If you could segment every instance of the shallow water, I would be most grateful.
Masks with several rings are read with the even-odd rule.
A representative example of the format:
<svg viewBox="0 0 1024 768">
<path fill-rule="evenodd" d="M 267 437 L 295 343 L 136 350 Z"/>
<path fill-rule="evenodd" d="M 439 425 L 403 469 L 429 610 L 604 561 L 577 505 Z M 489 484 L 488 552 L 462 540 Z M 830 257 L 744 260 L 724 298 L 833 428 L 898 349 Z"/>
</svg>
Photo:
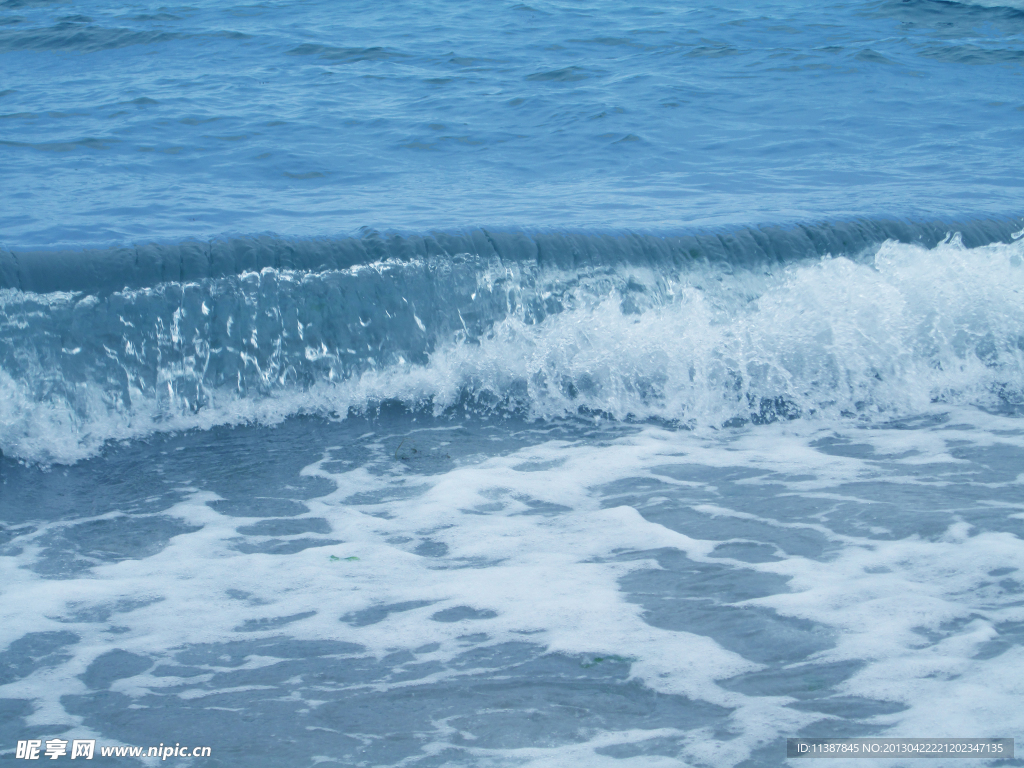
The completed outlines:
<svg viewBox="0 0 1024 768">
<path fill-rule="evenodd" d="M 213 745 L 212 765 L 275 765 L 316 761 L 377 765 L 602 765 L 635 758 L 643 765 L 779 765 L 787 735 L 1016 734 L 1020 696 L 1024 433 L 1018 420 L 970 410 L 873 428 L 811 425 L 799 421 L 702 434 L 649 426 L 578 422 L 541 426 L 514 421 L 442 420 L 385 412 L 377 420 L 293 420 L 275 428 L 220 428 L 134 443 L 62 470 L 4 466 L 4 584 L 6 738 L 74 732 L 112 743 L 143 744 L 180 740 Z"/>
</svg>

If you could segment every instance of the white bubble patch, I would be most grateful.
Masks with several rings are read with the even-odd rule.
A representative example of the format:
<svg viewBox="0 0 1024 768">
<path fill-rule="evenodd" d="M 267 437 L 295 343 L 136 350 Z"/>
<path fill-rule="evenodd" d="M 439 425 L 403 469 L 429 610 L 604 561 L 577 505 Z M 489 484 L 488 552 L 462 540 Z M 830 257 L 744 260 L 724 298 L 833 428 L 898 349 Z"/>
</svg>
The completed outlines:
<svg viewBox="0 0 1024 768">
<path fill-rule="evenodd" d="M 264 728 L 290 729 L 300 751 L 345 763 L 399 735 L 409 743 L 376 756 L 378 764 L 553 765 L 738 765 L 754 757 L 779 764 L 786 735 L 1012 736 L 1020 730 L 1021 601 L 1020 466 L 1024 437 L 1018 420 L 962 409 L 913 428 L 826 428 L 802 421 L 708 434 L 613 427 L 574 437 L 533 430 L 522 447 L 450 458 L 447 425 L 362 435 L 355 461 L 329 447 L 290 482 L 320 482 L 334 490 L 298 500 L 300 513 L 286 518 L 224 511 L 225 497 L 193 486 L 180 502 L 157 510 L 23 523 L 0 556 L 0 643 L 7 665 L 0 698 L 32 702 L 23 727 L 33 731 L 61 722 L 66 731 L 130 744 L 143 738 L 104 714 L 104 695 L 145 714 L 159 711 L 177 729 L 195 733 L 205 718 L 233 718 L 277 706 Z M 113 561 L 101 553 L 119 546 L 115 533 L 93 550 L 92 561 L 42 567 L 90 527 L 119 523 L 149 524 L 155 549 Z M 388 720 L 388 707 L 433 700 L 419 719 Z M 357 728 L 348 713 L 362 707 L 376 719 Z M 426 472 L 431 455 L 449 463 Z"/>
</svg>

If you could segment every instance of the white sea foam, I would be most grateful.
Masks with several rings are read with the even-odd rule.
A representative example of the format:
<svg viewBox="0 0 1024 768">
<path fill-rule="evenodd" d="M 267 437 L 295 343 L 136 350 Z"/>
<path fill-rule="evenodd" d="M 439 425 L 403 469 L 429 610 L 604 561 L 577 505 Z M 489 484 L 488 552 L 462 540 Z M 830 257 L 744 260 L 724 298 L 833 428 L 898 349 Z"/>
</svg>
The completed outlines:
<svg viewBox="0 0 1024 768">
<path fill-rule="evenodd" d="M 703 632 L 658 627 L 622 587 L 633 574 L 658 572 L 657 553 L 680 552 L 690 562 L 731 571 L 737 579 L 781 576 L 788 587 L 734 604 L 811 622 L 830 643 L 785 670 L 793 678 L 817 664 L 856 662 L 861 669 L 838 683 L 831 695 L 899 703 L 904 709 L 871 719 L 886 735 L 1007 735 L 1020 730 L 1019 646 L 992 657 L 977 654 L 1008 623 L 1024 621 L 1021 606 L 990 574 L 1015 573 L 1024 555 L 1021 539 L 1007 533 L 976 532 L 952 510 L 935 535 L 877 536 L 921 513 L 892 506 L 891 493 L 914 483 L 965 482 L 938 470 L 963 463 L 949 452 L 969 446 L 1024 450 L 1019 422 L 964 409 L 943 426 L 911 430 L 869 429 L 796 422 L 704 435 L 651 428 L 601 441 L 549 441 L 503 455 L 470 459 L 441 474 L 417 475 L 391 455 L 395 450 L 367 435 L 365 448 L 378 459 L 347 470 L 330 456 L 302 470 L 305 477 L 329 480 L 335 491 L 304 502 L 308 517 L 328 520 L 335 543 L 285 555 L 240 552 L 238 528 L 261 520 L 216 512 L 216 496 L 201 491 L 161 513 L 200 529 L 176 536 L 156 555 L 95 566 L 78 578 L 46 579 L 31 571 L 58 527 L 70 529 L 84 520 L 45 523 L 14 541 L 22 554 L 0 558 L 5 593 L 0 600 L 0 647 L 30 632 L 72 630 L 82 639 L 67 649 L 68 660 L 0 688 L 1 696 L 35 701 L 31 724 L 67 722 L 60 696 L 87 692 L 82 676 L 96 658 L 115 648 L 164 662 L 178 649 L 272 636 L 356 643 L 378 661 L 402 650 L 440 666 L 426 677 L 333 684 L 331 696 L 364 689 L 424 688 L 487 674 L 486 665 L 458 666 L 465 648 L 529 642 L 542 652 L 583 658 L 614 657 L 629 664 L 630 677 L 653 691 L 721 707 L 733 737 L 723 741 L 701 727 L 682 734 L 611 727 L 569 746 L 498 749 L 464 743 L 466 758 L 479 765 L 606 765 L 606 747 L 672 737 L 680 746 L 675 757 L 643 759 L 638 765 L 737 765 L 761 747 L 821 722 L 824 714 L 792 707 L 791 695 L 743 693 L 722 683 L 766 668 Z M 275 683 L 231 684 L 231 670 L 259 670 L 280 663 L 253 650 L 241 666 L 211 664 L 188 677 L 143 672 L 113 683 L 113 690 L 134 697 L 162 691 L 188 700 L 275 689 Z M 758 527 L 810 535 L 828 548 L 821 556 L 788 552 L 784 543 L 766 563 L 718 556 L 717 546 L 759 539 Z M 619 483 L 639 489 L 652 480 L 662 489 L 645 501 L 645 515 L 669 502 L 672 529 L 615 500 Z M 681 532 L 703 517 L 754 525 L 745 536 L 703 537 Z M 841 439 L 871 446 L 874 452 L 860 459 L 819 450 L 821 440 Z M 730 492 L 710 480 L 672 479 L 677 469 L 708 477 L 723 469 L 744 473 Z M 828 510 L 840 504 L 871 511 L 875 535 Z M 105 624 L 74 618 L 85 610 L 130 603 Z M 450 748 L 454 736 L 439 722 L 424 750 Z M 299 685 L 293 693 L 310 708 L 329 690 Z M 370 623 L 338 619 L 394 605 L 402 606 Z M 819 514 L 793 518 L 787 499 L 817 504 Z M 747 512 L 735 508 L 745 487 L 759 500 Z M 444 549 L 440 558 L 417 554 L 417 541 Z M 466 613 L 461 619 L 440 622 L 432 617 L 452 608 Z M 118 635 L 107 631 L 111 623 L 129 628 Z M 297 616 L 278 628 L 272 621 Z M 700 503 L 710 493 L 719 503 Z"/>
</svg>

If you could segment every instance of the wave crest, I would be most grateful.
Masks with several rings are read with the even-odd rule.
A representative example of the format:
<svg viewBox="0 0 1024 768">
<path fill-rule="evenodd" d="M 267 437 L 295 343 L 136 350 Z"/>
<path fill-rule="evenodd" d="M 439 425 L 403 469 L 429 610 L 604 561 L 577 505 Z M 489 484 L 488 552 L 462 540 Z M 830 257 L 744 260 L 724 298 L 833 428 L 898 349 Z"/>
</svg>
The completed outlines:
<svg viewBox="0 0 1024 768">
<path fill-rule="evenodd" d="M 314 272 L 274 268 L 107 293 L 0 291 L 0 446 L 6 455 L 35 462 L 72 462 L 95 453 L 107 440 L 138 437 L 154 432 L 250 421 L 275 421 L 295 413 L 345 414 L 391 400 L 436 412 L 508 410 L 540 419 L 595 412 L 617 418 L 666 419 L 697 428 L 789 418 L 889 418 L 923 411 L 936 402 L 988 405 L 1024 402 L 1024 240 L 967 248 L 958 235 L 929 248 L 888 240 L 865 254 L 746 264 L 694 259 L 682 265 L 670 260 L 568 267 L 538 258 L 504 259 L 493 253 L 390 260 Z"/>
</svg>

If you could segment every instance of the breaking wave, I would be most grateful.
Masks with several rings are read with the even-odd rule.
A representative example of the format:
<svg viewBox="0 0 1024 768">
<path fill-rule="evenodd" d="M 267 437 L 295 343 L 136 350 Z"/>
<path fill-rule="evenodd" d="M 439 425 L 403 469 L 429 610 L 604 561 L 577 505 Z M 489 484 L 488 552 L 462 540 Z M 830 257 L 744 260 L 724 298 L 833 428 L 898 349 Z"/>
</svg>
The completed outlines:
<svg viewBox="0 0 1024 768">
<path fill-rule="evenodd" d="M 25 461 L 70 463 L 97 453 L 107 441 L 227 423 L 272 422 L 300 412 L 344 416 L 394 401 L 439 415 L 487 412 L 546 418 L 584 415 L 626 419 L 663 419 L 696 429 L 788 418 L 887 419 L 923 412 L 938 402 L 996 407 L 1024 403 L 1024 239 L 1013 240 L 1010 222 L 979 222 L 942 237 L 940 225 L 861 222 L 840 225 L 688 235 L 473 233 L 427 237 L 366 235 L 348 240 L 291 242 L 268 238 L 71 254 L 3 254 L 0 265 L 0 450 Z"/>
</svg>

